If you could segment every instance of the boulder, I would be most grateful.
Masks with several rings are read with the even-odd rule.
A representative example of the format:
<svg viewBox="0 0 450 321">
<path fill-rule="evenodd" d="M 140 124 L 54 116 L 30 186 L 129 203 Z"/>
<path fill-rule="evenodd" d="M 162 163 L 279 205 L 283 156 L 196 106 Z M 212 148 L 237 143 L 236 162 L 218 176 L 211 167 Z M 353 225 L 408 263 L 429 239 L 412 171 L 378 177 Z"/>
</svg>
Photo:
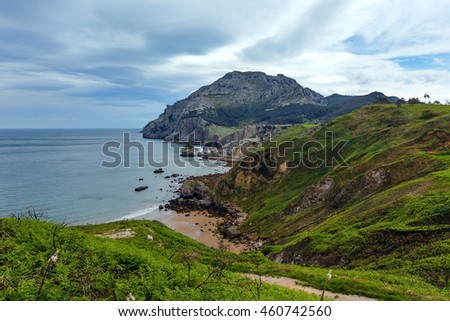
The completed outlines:
<svg viewBox="0 0 450 321">
<path fill-rule="evenodd" d="M 223 236 L 228 239 L 231 240 L 238 238 L 242 235 L 241 234 L 239 231 L 237 226 L 233 225 L 230 226 L 223 230 Z"/>
<path fill-rule="evenodd" d="M 195 149 L 192 147 L 186 147 L 181 149 L 181 153 L 180 156 L 183 157 L 194 157 L 195 155 Z"/>
<path fill-rule="evenodd" d="M 200 200 L 205 198 L 208 196 L 207 193 L 209 189 L 203 182 L 192 180 L 186 180 L 183 184 L 181 190 L 181 197 L 189 199 L 190 198 L 195 198 Z"/>
<path fill-rule="evenodd" d="M 161 168 L 158 168 L 154 170 L 154 173 L 162 173 L 165 171 Z"/>
<path fill-rule="evenodd" d="M 135 192 L 138 192 L 148 189 L 148 186 L 140 186 L 135 188 Z"/>
</svg>

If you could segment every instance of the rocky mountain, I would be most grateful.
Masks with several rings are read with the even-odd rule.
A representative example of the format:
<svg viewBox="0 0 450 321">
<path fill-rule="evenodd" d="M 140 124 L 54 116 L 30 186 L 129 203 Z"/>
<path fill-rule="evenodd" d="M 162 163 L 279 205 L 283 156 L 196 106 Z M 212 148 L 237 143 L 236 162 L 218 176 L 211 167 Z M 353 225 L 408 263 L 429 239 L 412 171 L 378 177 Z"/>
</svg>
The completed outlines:
<svg viewBox="0 0 450 321">
<path fill-rule="evenodd" d="M 146 125 L 143 130 L 143 136 L 147 138 L 162 139 L 174 141 L 196 141 L 217 140 L 232 133 L 223 128 L 242 127 L 246 125 L 275 124 L 296 124 L 319 119 L 330 119 L 355 109 L 374 102 L 378 99 L 390 99 L 381 93 L 375 92 L 365 96 L 349 96 L 333 95 L 327 98 L 308 88 L 301 86 L 293 79 L 280 74 L 276 76 L 271 76 L 261 72 L 245 72 L 233 71 L 209 85 L 200 88 L 188 97 L 168 106 L 160 116 Z"/>
</svg>

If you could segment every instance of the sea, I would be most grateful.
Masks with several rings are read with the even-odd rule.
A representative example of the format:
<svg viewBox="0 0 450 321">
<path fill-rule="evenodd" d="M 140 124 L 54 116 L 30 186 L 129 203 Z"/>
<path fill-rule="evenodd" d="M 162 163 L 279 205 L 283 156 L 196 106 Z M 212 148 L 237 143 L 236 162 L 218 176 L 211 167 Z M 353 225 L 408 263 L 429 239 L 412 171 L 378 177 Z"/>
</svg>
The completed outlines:
<svg viewBox="0 0 450 321">
<path fill-rule="evenodd" d="M 168 212 L 159 210 L 159 206 L 176 197 L 175 191 L 180 187 L 179 178 L 227 172 L 229 168 L 219 161 L 204 161 L 200 157 L 186 158 L 180 156 L 180 150 L 184 145 L 157 140 L 144 139 L 138 129 L 0 129 L 0 217 L 10 217 L 13 213 L 17 215 L 33 209 L 44 214 L 44 219 L 75 225 L 107 222 L 124 219 L 132 219 L 145 215 L 154 219 L 162 219 Z M 149 186 L 146 190 L 136 193 L 135 188 L 141 186 Z M 162 168 L 164 173 L 154 174 L 156 168 Z"/>
</svg>

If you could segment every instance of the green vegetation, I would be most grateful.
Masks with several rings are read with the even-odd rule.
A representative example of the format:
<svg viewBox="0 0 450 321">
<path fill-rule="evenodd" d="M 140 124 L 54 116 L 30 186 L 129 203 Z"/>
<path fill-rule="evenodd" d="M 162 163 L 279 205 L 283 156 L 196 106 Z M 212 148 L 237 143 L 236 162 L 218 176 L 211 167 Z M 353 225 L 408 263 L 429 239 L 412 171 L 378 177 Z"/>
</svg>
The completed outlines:
<svg viewBox="0 0 450 321">
<path fill-rule="evenodd" d="M 251 273 L 261 275 L 284 276 L 298 279 L 299 284 L 322 288 L 328 269 L 304 267 L 275 263 L 258 252 L 235 254 L 209 248 L 169 229 L 158 222 L 146 221 L 124 221 L 105 224 L 67 227 L 52 223 L 29 219 L 1 219 L 0 224 L 1 247 L 0 256 L 0 300 L 54 300 L 126 300 L 130 293 L 137 300 L 258 300 L 258 283 L 243 277 L 240 273 Z M 398 274 L 381 272 L 335 269 L 326 289 L 339 293 L 362 295 L 384 300 L 442 300 L 447 298 L 445 292 L 425 282 L 421 278 L 405 273 Z M 268 284 L 261 284 L 259 300 L 319 300 L 317 296 Z M 121 233 L 129 233 L 128 237 L 112 239 Z M 48 264 L 58 250 L 56 262 Z M 150 234 L 153 240 L 147 239 Z"/>
<path fill-rule="evenodd" d="M 371 105 L 340 117 L 323 126 L 308 124 L 293 126 L 257 152 L 259 156 L 235 166 L 218 184 L 216 198 L 243 206 L 250 215 L 242 229 L 265 242 L 261 252 L 234 254 L 209 248 L 169 229 L 160 223 L 148 221 L 125 221 L 106 224 L 68 227 L 41 221 L 34 211 L 28 219 L 19 217 L 0 220 L 0 300 L 126 300 L 130 295 L 139 300 L 318 300 L 317 296 L 265 284 L 259 290 L 257 282 L 243 278 L 242 273 L 296 278 L 299 284 L 322 288 L 329 268 L 333 268 L 333 275 L 326 288 L 336 293 L 353 294 L 384 300 L 450 300 L 450 106 L 418 105 Z M 315 148 L 309 156 L 299 153 L 312 141 L 324 144 L 327 132 L 332 132 L 336 144 L 340 140 L 347 141 L 340 152 L 346 164 L 334 162 L 328 166 L 313 166 L 315 161 L 330 153 L 333 147 Z"/>
<path fill-rule="evenodd" d="M 308 104 L 309 105 L 291 105 L 275 108 L 269 108 L 267 104 L 249 104 L 247 105 L 223 107 L 219 105 L 217 108 L 206 110 L 208 111 L 201 115 L 206 120 L 216 125 L 230 127 L 248 124 L 266 123 L 267 124 L 295 124 L 307 122 L 309 120 L 320 118 L 321 116 L 325 115 L 328 110 L 326 107 Z"/>
<path fill-rule="evenodd" d="M 292 141 L 302 136 L 305 136 L 308 132 L 308 130 L 310 130 L 316 127 L 318 125 L 315 123 L 302 123 L 304 124 L 299 124 L 293 125 L 286 130 L 283 131 L 275 137 L 275 142 L 285 142 Z M 266 143 L 265 147 L 267 147 L 271 146 L 270 142 Z"/>
<path fill-rule="evenodd" d="M 374 102 L 381 97 L 387 98 L 382 93 L 374 92 L 367 95 L 361 96 L 344 96 L 336 94 L 325 98 L 325 105 L 320 105 L 312 103 L 302 104 L 291 104 L 275 107 L 274 109 L 272 101 L 256 101 L 238 105 L 231 103 L 232 99 L 226 95 L 208 96 L 208 100 L 216 107 L 208 110 L 202 114 L 202 117 L 209 122 L 216 125 L 230 127 L 248 124 L 262 123 L 269 124 L 299 124 L 318 119 L 329 120 L 352 111 L 363 106 Z"/>
<path fill-rule="evenodd" d="M 208 139 L 212 139 L 215 135 L 219 137 L 224 137 L 228 135 L 232 134 L 238 130 L 242 128 L 238 127 L 228 127 L 211 124 L 211 125 L 208 126 L 208 133 L 210 137 L 208 137 Z"/>
<path fill-rule="evenodd" d="M 66 227 L 51 223 L 28 219 L 1 219 L 0 224 L 1 249 L 0 256 L 0 300 L 126 300 L 130 293 L 138 300 L 258 300 L 255 283 L 231 271 L 230 267 L 236 259 L 233 254 L 211 249 L 177 233 L 157 222 L 145 221 L 126 221 L 97 225 Z M 260 290 L 260 300 L 318 300 L 316 296 L 271 285 L 263 284 Z M 130 232 L 132 237 L 110 239 L 119 232 Z M 49 259 L 56 256 L 54 263 Z M 152 236 L 152 240 L 148 240 L 148 235 Z"/>
<path fill-rule="evenodd" d="M 397 107 L 393 105 L 371 105 L 335 119 L 305 138 L 303 127 L 294 126 L 279 136 L 261 152 L 257 163 L 237 165 L 219 184 L 217 194 L 219 199 L 237 204 L 249 213 L 249 218 L 244 228 L 248 233 L 258 233 L 265 242 L 264 254 L 279 261 L 337 269 L 346 269 L 345 273 L 375 277 L 379 273 L 418 298 L 433 296 L 415 288 L 418 283 L 427 284 L 443 298 L 450 299 L 450 169 L 450 107 L 442 105 L 433 106 L 416 104 Z M 340 152 L 346 163 L 335 163 L 330 166 L 311 166 L 305 153 L 299 154 L 310 141 L 318 142 L 324 146 L 327 131 L 333 133 L 335 144 L 340 140 L 348 141 Z M 330 150 L 330 146 L 313 150 L 311 159 L 323 159 Z M 304 161 L 301 165 L 281 171 L 280 164 L 295 165 L 300 160 Z M 410 290 L 407 282 L 393 281 L 400 277 L 411 278 Z M 234 193 L 223 194 L 220 188 L 225 186 Z"/>
</svg>

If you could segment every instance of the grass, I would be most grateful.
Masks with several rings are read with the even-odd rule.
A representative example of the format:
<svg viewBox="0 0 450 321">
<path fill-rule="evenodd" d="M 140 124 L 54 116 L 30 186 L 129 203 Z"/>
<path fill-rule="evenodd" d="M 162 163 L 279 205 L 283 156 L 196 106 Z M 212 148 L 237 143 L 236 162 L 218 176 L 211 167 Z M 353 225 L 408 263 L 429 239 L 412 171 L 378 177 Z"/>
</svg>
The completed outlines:
<svg viewBox="0 0 450 321">
<path fill-rule="evenodd" d="M 257 300 L 256 284 L 231 271 L 229 267 L 235 259 L 233 255 L 208 248 L 171 230 L 159 223 L 148 221 L 127 221 L 96 225 L 69 227 L 62 227 L 52 223 L 23 219 L 4 219 L 0 221 L 2 244 L 0 255 L 0 300 L 126 300 L 130 293 L 138 300 Z M 317 296 L 272 285 L 264 284 L 260 290 L 260 300 L 318 300 Z M 128 228 L 136 233 L 132 238 L 112 239 L 99 236 L 105 234 L 113 234 Z M 49 259 L 58 250 L 57 263 L 49 264 Z M 148 234 L 153 236 L 153 241 L 147 239 Z"/>
<path fill-rule="evenodd" d="M 243 278 L 240 273 L 290 277 L 298 280 L 298 284 L 322 288 L 328 269 L 275 263 L 258 252 L 235 254 L 212 249 L 169 229 L 158 222 L 146 221 L 124 221 L 105 224 L 65 227 L 56 224 L 34 220 L 1 219 L 0 223 L 2 243 L 0 258 L 0 300 L 35 300 L 41 284 L 43 285 L 38 300 L 126 300 L 130 293 L 138 300 L 258 300 L 257 283 Z M 327 289 L 339 293 L 361 295 L 383 300 L 445 300 L 448 293 L 405 271 L 395 274 L 376 271 L 333 269 L 333 279 L 327 285 Z M 259 300 L 318 300 L 317 296 L 272 285 L 262 284 Z M 115 239 L 104 237 L 125 230 L 134 231 L 134 237 Z M 55 247 L 59 252 L 57 263 L 49 267 L 49 258 L 56 252 Z M 146 238 L 152 234 L 152 242 Z"/>
<path fill-rule="evenodd" d="M 244 228 L 251 232 L 259 231 L 266 244 L 263 250 L 269 257 L 298 264 L 345 269 L 344 275 L 362 272 L 381 278 L 384 274 L 394 278 L 404 275 L 422 288 L 429 287 L 430 291 L 414 290 L 415 286 L 408 287 L 408 282 L 396 282 L 409 295 L 383 293 L 385 299 L 404 299 L 408 296 L 417 299 L 426 299 L 441 291 L 440 298 L 449 299 L 450 257 L 448 242 L 450 235 L 450 159 L 448 151 L 450 146 L 450 106 L 438 105 L 403 105 L 400 109 L 394 105 L 371 105 L 337 118 L 305 137 L 303 127 L 295 126 L 274 139 L 260 155 L 267 153 L 267 149 L 289 139 L 293 142 L 288 152 L 272 152 L 271 161 L 278 164 L 292 160 L 295 153 L 299 153 L 309 140 L 324 144 L 325 132 L 332 132 L 335 139 L 348 141 L 341 154 L 348 166 L 335 165 L 328 167 L 311 168 L 300 166 L 282 172 L 274 166 L 269 175 L 261 172 L 257 163 L 252 170 L 235 168 L 224 178 L 229 186 L 234 186 L 237 192 L 233 195 L 219 196 L 226 201 L 235 203 L 250 213 L 248 223 Z M 316 184 L 331 179 L 333 184 L 328 193 L 319 200 L 313 198 L 318 192 Z M 235 179 L 237 175 L 249 175 L 253 183 L 242 190 Z M 316 152 L 315 156 L 324 157 L 326 148 Z"/>
<path fill-rule="evenodd" d="M 216 135 L 221 138 L 226 136 L 232 134 L 238 130 L 242 128 L 238 127 L 231 127 L 221 126 L 212 124 L 208 126 L 208 133 L 210 137 L 208 138 L 212 139 L 214 135 Z"/>
</svg>

